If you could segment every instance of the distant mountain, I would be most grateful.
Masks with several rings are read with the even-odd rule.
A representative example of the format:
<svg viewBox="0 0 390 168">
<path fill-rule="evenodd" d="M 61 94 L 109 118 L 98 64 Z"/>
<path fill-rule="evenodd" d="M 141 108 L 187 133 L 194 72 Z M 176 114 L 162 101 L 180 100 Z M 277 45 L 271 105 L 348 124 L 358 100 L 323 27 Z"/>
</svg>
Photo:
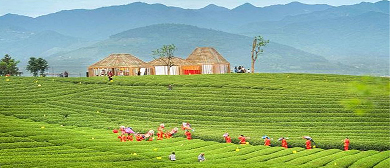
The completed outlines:
<svg viewBox="0 0 390 168">
<path fill-rule="evenodd" d="M 30 57 L 47 57 L 53 54 L 57 54 L 63 52 L 73 50 L 89 44 L 91 44 L 87 41 L 76 38 L 63 35 L 53 31 L 44 31 L 37 33 L 25 30 L 20 28 L 14 27 L 2 27 L 0 30 L 0 55 L 2 58 L 5 54 L 9 54 L 13 58 L 17 60 L 21 61 L 19 65 L 19 69 L 27 75 L 30 74 L 25 71 L 25 68 Z"/>
<path fill-rule="evenodd" d="M 85 67 L 94 61 L 111 53 L 124 52 L 129 52 L 146 59 L 151 58 L 150 51 L 160 47 L 164 44 L 174 43 L 179 46 L 178 54 L 187 55 L 194 47 L 207 45 L 215 46 L 223 51 L 234 64 L 250 65 L 237 55 L 247 55 L 250 50 L 250 37 L 261 35 L 273 42 L 268 47 L 269 53 L 265 53 L 262 62 L 271 57 L 268 63 L 259 62 L 259 66 L 270 72 L 304 71 L 310 69 L 314 72 L 330 72 L 339 73 L 389 75 L 389 1 L 384 0 L 374 3 L 364 3 L 334 7 L 327 5 L 310 5 L 294 2 L 284 5 L 274 5 L 266 7 L 256 7 L 249 3 L 244 4 L 233 9 L 229 9 L 211 4 L 201 9 L 184 9 L 176 7 L 169 7 L 162 4 L 149 4 L 138 2 L 125 5 L 106 7 L 90 10 L 79 9 L 63 11 L 35 18 L 10 14 L 0 16 L 0 55 L 9 54 L 23 62 L 31 56 L 42 56 L 50 59 L 57 65 L 67 68 L 71 65 L 77 67 L 83 71 L 79 64 Z M 165 27 L 161 25 L 157 27 L 175 32 L 158 30 L 155 24 L 173 23 L 197 26 L 205 29 L 177 26 Z M 301 64 L 305 57 L 317 63 Z M 297 55 L 301 61 L 295 62 Z"/>
<path fill-rule="evenodd" d="M 161 47 L 165 44 L 175 44 L 178 49 L 175 53 L 175 56 L 185 58 L 197 47 L 209 46 L 215 48 L 230 62 L 232 67 L 242 65 L 249 68 L 250 64 L 250 55 L 252 38 L 244 36 L 227 33 L 210 29 L 206 29 L 193 26 L 172 24 L 158 24 L 129 30 L 112 36 L 108 39 L 91 46 L 76 50 L 63 54 L 51 56 L 49 60 L 53 66 L 64 68 L 69 71 L 76 70 L 80 70 L 85 71 L 88 66 L 102 59 L 112 53 L 130 53 L 145 61 L 149 61 L 153 60 L 152 51 Z M 272 42 L 266 46 L 264 54 L 260 56 L 256 64 L 257 68 L 257 72 L 301 72 L 324 73 L 357 73 L 355 69 L 339 64 L 332 64 L 323 57 L 312 54 L 287 46 Z M 72 65 L 70 68 L 64 65 Z M 74 65 L 80 65 L 76 68 Z"/>
<path fill-rule="evenodd" d="M 328 9 L 332 6 L 325 5 L 311 5 L 291 3 L 284 5 L 276 5 L 262 8 L 256 7 L 250 4 L 245 4 L 232 10 L 214 5 L 210 5 L 198 10 L 188 9 L 184 9 L 176 7 L 170 7 L 160 4 L 149 4 L 138 2 L 125 5 L 99 8 L 92 10 L 71 10 L 63 11 L 34 18 L 27 18 L 23 16 L 7 15 L 0 17 L 0 25 L 7 25 L 21 27 L 31 31 L 39 31 L 48 30 L 55 31 L 68 36 L 79 37 L 91 39 L 104 39 L 110 35 L 134 28 L 161 23 L 176 23 L 192 25 L 209 28 L 228 31 L 230 28 L 255 21 L 272 21 L 279 20 L 287 16 L 308 13 L 315 11 Z"/>
<path fill-rule="evenodd" d="M 343 6 L 315 12 L 286 18 L 280 21 L 252 23 L 242 26 L 235 31 L 248 36 L 253 36 L 261 34 L 272 41 L 291 46 L 298 49 L 323 56 L 330 60 L 359 68 L 363 68 L 373 69 L 375 74 L 389 74 L 389 22 L 390 16 L 388 12 L 389 8 L 389 1 L 382 1 L 375 3 L 362 3 L 357 5 Z"/>
<path fill-rule="evenodd" d="M 2 55 L 7 54 L 14 55 L 14 58 L 22 59 L 23 61 L 26 57 L 37 56 L 41 57 L 43 52 L 56 47 L 66 47 L 78 42 L 78 39 L 71 37 L 65 36 L 56 32 L 50 31 L 45 31 L 37 33 L 25 31 L 20 31 L 9 29 L 10 34 L 14 34 L 14 37 L 19 37 L 8 41 L 4 41 L 0 40 L 0 50 Z M 6 31 L 0 31 L 0 38 L 9 35 L 4 32 Z"/>
</svg>

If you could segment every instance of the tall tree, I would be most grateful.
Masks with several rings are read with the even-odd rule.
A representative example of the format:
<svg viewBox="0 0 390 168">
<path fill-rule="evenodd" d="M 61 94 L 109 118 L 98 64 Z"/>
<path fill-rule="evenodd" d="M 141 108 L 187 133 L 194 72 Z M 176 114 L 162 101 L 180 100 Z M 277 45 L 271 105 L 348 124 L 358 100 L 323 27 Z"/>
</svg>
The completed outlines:
<svg viewBox="0 0 390 168">
<path fill-rule="evenodd" d="M 252 54 L 251 58 L 252 62 L 251 60 L 251 72 L 254 73 L 255 71 L 255 66 L 254 66 L 259 54 L 263 53 L 263 51 L 262 47 L 266 46 L 269 42 L 269 40 L 265 40 L 263 37 L 259 36 L 258 36 L 254 38 L 253 42 L 251 56 Z"/>
<path fill-rule="evenodd" d="M 28 66 L 27 64 L 26 70 L 30 71 L 33 75 L 34 77 L 38 76 L 38 70 L 39 72 L 37 62 L 36 60 L 38 60 L 34 57 L 30 57 L 30 60 L 28 62 Z"/>
<path fill-rule="evenodd" d="M 163 45 L 163 47 L 154 51 L 152 51 L 154 56 L 155 55 L 159 56 L 159 58 L 154 58 L 154 59 L 162 61 L 168 68 L 167 73 L 170 74 L 170 70 L 172 66 L 174 66 L 173 58 L 174 58 L 173 54 L 176 49 L 175 45 L 173 44 L 169 44 L 171 45 Z"/>
<path fill-rule="evenodd" d="M 34 57 L 30 57 L 30 59 L 27 66 L 26 70 L 31 71 L 29 72 L 33 73 L 33 76 L 38 76 L 38 72 L 41 76 L 45 76 L 45 72 L 48 68 L 49 67 L 47 61 L 42 58 L 38 58 L 38 59 Z"/>
<path fill-rule="evenodd" d="M 8 74 L 13 76 L 18 74 L 19 68 L 18 69 L 17 64 L 21 61 L 16 61 L 13 59 L 7 53 L 0 61 L 0 75 L 4 75 Z"/>
<path fill-rule="evenodd" d="M 38 58 L 37 61 L 38 67 L 40 74 L 40 76 L 45 76 L 45 71 L 48 70 L 49 66 L 48 67 L 48 63 L 45 59 L 41 58 Z"/>
</svg>

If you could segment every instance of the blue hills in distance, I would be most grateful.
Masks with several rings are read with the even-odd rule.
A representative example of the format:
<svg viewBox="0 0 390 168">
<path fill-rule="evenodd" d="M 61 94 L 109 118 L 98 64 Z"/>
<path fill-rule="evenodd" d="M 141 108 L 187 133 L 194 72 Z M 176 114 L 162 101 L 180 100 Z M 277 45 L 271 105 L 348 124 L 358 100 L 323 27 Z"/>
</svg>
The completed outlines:
<svg viewBox="0 0 390 168">
<path fill-rule="evenodd" d="M 126 5 L 106 7 L 90 10 L 83 9 L 62 11 L 34 18 L 24 16 L 9 14 L 0 17 L 0 55 L 8 54 L 22 61 L 22 65 L 30 56 L 42 56 L 52 60 L 51 64 L 67 68 L 66 61 L 59 62 L 55 60 L 64 60 L 81 57 L 89 58 L 93 54 L 95 60 L 107 56 L 108 51 L 113 52 L 117 49 L 116 45 L 108 45 L 104 43 L 112 43 L 119 35 L 130 34 L 139 31 L 150 32 L 151 24 L 157 37 L 165 34 L 158 34 L 156 30 L 168 23 L 184 32 L 189 30 L 205 35 L 201 37 L 175 38 L 171 36 L 180 36 L 180 32 L 169 36 L 156 45 L 152 45 L 154 50 L 164 44 L 188 44 L 178 49 L 178 54 L 185 55 L 195 45 L 214 45 L 222 54 L 224 49 L 230 48 L 225 56 L 233 64 L 244 64 L 249 68 L 250 54 L 243 54 L 250 51 L 251 38 L 256 35 L 262 35 L 279 47 L 278 53 L 270 49 L 265 49 L 263 61 L 270 59 L 273 63 L 260 61 L 259 70 L 267 72 L 293 72 L 297 71 L 317 73 L 362 74 L 388 75 L 389 39 L 389 1 L 384 0 L 374 3 L 362 3 L 337 7 L 326 5 L 309 5 L 297 2 L 293 2 L 285 5 L 274 5 L 266 7 L 256 7 L 247 3 L 232 9 L 217 6 L 212 4 L 200 9 L 184 9 L 176 7 L 169 7 L 162 4 L 148 4 L 139 2 Z M 151 58 L 143 55 L 150 54 L 151 50 L 146 47 L 139 46 L 140 41 L 134 41 L 128 44 L 120 52 L 139 53 L 140 57 Z M 319 64 L 309 68 L 298 59 L 313 58 L 325 59 L 327 65 Z M 80 67 L 76 68 L 83 72 L 89 62 L 80 62 Z M 154 40 L 146 34 L 140 33 L 146 37 L 137 37 L 137 39 Z M 92 53 L 86 51 L 85 48 L 93 48 L 97 50 Z M 215 43 L 210 39 L 220 39 L 220 43 Z M 245 43 L 249 43 L 248 49 L 244 49 Z M 198 30 L 190 26 L 186 27 L 185 25 L 197 26 Z M 223 43 L 233 45 L 228 48 Z M 268 54 L 276 56 L 266 58 Z M 306 54 L 311 56 L 301 57 Z M 280 60 L 274 58 L 280 56 Z M 186 40 L 194 43 L 189 44 Z M 71 55 L 77 53 L 82 55 Z M 241 43 L 230 41 L 240 41 Z"/>
</svg>

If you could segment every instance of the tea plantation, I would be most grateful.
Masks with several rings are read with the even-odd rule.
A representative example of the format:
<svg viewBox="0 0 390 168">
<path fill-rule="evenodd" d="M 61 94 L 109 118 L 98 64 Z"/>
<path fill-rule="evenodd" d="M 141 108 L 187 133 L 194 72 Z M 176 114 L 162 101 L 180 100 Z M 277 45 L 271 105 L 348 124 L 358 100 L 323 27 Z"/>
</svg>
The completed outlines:
<svg viewBox="0 0 390 168">
<path fill-rule="evenodd" d="M 0 77 L 0 167 L 163 167 L 247 167 L 390 167 L 390 121 L 389 78 L 368 78 L 356 76 L 307 74 L 226 74 L 222 75 L 154 76 L 115 77 L 112 83 L 106 77 L 74 78 Z M 173 138 L 160 141 L 120 142 L 112 131 L 122 125 L 131 127 L 138 132 L 146 132 L 151 129 L 156 130 L 161 123 L 165 124 L 165 131 L 181 126 L 181 122 L 189 122 L 195 129 L 192 133 L 194 140 L 186 140 L 182 130 Z M 304 149 L 305 141 L 302 136 L 310 136 L 315 140 L 317 148 L 309 150 Z M 351 100 L 366 102 L 354 108 L 345 108 L 342 103 Z M 248 145 L 237 145 L 240 134 L 250 137 Z M 267 135 L 272 138 L 271 147 L 263 147 L 262 135 Z M 279 137 L 288 137 L 288 150 L 280 147 Z M 350 138 L 350 151 L 342 151 L 344 137 Z M 225 144 L 222 135 L 228 131 L 234 144 Z M 196 158 L 201 152 L 205 153 L 206 161 L 199 163 Z M 168 160 L 168 155 L 175 150 L 177 161 L 173 162 Z M 173 84 L 173 90 L 167 90 L 168 84 Z M 355 113 L 360 109 L 364 109 L 364 113 Z"/>
</svg>

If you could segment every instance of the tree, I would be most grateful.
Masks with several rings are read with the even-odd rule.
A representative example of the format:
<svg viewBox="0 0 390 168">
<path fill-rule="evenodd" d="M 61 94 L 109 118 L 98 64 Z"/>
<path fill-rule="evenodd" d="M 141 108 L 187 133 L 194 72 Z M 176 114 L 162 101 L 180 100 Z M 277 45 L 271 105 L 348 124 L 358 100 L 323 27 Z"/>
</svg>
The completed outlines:
<svg viewBox="0 0 390 168">
<path fill-rule="evenodd" d="M 258 57 L 258 55 L 262 53 L 264 49 L 260 48 L 266 46 L 269 42 L 269 40 L 262 39 L 264 38 L 260 36 L 258 36 L 254 38 L 253 43 L 251 55 L 252 55 L 251 60 L 252 60 L 251 65 L 251 72 L 253 73 L 255 72 L 255 68 L 254 65 Z"/>
<path fill-rule="evenodd" d="M 6 75 L 8 74 L 12 76 L 19 74 L 19 72 L 18 74 L 19 68 L 18 69 L 17 64 L 21 61 L 16 61 L 13 59 L 7 53 L 2 60 L 1 58 L 0 65 L 0 75 Z"/>
<path fill-rule="evenodd" d="M 27 66 L 26 70 L 30 71 L 35 77 L 38 76 L 38 72 L 41 76 L 45 76 L 45 71 L 48 70 L 48 64 L 46 60 L 42 58 L 38 58 L 38 59 L 34 57 L 30 57 L 30 59 Z"/>
<path fill-rule="evenodd" d="M 163 45 L 163 47 L 154 51 L 152 51 L 154 56 L 155 55 L 159 56 L 159 58 L 154 58 L 154 59 L 162 61 L 168 68 L 168 75 L 170 74 L 170 70 L 173 65 L 174 67 L 173 58 L 174 58 L 173 54 L 176 49 L 175 45 L 173 44 L 169 45 Z"/>
</svg>

